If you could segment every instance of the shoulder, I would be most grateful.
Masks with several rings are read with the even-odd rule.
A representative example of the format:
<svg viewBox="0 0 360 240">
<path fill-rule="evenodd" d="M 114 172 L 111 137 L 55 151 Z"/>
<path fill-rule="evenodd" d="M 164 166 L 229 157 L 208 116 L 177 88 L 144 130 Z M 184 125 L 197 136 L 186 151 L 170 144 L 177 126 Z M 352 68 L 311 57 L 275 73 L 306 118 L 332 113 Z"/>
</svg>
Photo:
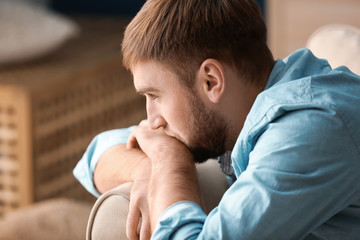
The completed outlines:
<svg viewBox="0 0 360 240">
<path fill-rule="evenodd" d="M 258 143 L 261 136 L 263 146 L 268 145 L 270 150 L 277 147 L 288 143 L 305 146 L 313 144 L 317 146 L 326 142 L 328 148 L 339 149 L 343 146 L 342 152 L 351 146 L 352 150 L 356 149 L 360 150 L 360 108 L 356 107 L 360 104 L 360 81 L 358 77 L 345 69 L 323 70 L 316 74 L 309 75 L 299 74 L 293 68 L 294 74 L 289 73 L 285 71 L 281 73 L 278 81 L 273 81 L 273 84 L 260 94 L 255 101 L 248 115 L 233 151 L 239 160 L 240 164 L 240 169 L 245 170 L 249 161 L 249 155 Z M 300 150 L 296 151 L 305 151 L 305 149 Z"/>
</svg>

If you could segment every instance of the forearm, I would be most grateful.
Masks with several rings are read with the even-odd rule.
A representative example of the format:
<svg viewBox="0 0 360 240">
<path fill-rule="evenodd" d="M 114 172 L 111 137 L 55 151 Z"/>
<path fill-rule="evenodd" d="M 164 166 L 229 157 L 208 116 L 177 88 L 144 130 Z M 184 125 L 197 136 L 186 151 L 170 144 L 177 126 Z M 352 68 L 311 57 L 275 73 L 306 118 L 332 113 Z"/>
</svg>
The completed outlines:
<svg viewBox="0 0 360 240">
<path fill-rule="evenodd" d="M 150 162 L 146 157 L 146 155 L 139 149 L 127 149 L 125 144 L 121 144 L 112 147 L 105 152 L 104 153 L 99 160 L 94 172 L 94 183 L 97 189 L 101 194 L 119 185 L 127 182 L 131 182 L 135 180 L 142 180 L 140 179 L 143 175 L 144 171 L 151 171 L 151 167 Z"/>
<path fill-rule="evenodd" d="M 166 134 L 163 128 L 153 129 L 149 128 L 147 121 L 142 121 L 137 128 L 135 128 L 128 140 L 128 147 L 134 147 L 138 146 L 148 157 L 151 163 L 151 174 L 148 195 L 148 201 L 151 226 L 153 232 L 161 215 L 168 207 L 175 203 L 182 201 L 192 201 L 202 206 L 199 188 L 193 156 L 187 147 L 177 139 Z"/>
<path fill-rule="evenodd" d="M 167 208 L 175 203 L 182 201 L 191 201 L 196 203 L 200 206 L 203 207 L 199 188 L 195 165 L 192 159 L 186 159 L 179 164 L 176 164 L 176 161 L 172 161 L 167 161 L 152 161 L 153 167 L 149 189 L 149 195 L 148 197 L 152 232 L 157 224 L 158 220 L 162 214 Z"/>
</svg>

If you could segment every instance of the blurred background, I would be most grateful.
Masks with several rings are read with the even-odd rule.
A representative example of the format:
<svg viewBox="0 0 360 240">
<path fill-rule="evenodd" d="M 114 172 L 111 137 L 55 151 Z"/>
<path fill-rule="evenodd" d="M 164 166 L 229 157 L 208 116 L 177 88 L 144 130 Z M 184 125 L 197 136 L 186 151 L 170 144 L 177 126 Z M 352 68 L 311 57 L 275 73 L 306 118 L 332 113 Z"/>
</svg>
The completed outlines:
<svg viewBox="0 0 360 240">
<path fill-rule="evenodd" d="M 83 189 L 73 176 L 72 171 L 94 136 L 102 131 L 130 126 L 137 123 L 146 116 L 144 99 L 135 93 L 130 73 L 122 68 L 120 46 L 123 32 L 127 24 L 141 7 L 146 0 L 0 0 L 0 239 L 85 239 L 85 229 L 91 207 L 96 199 Z M 344 24 L 360 28 L 360 1 L 356 0 L 302 0 L 258 0 L 268 27 L 269 36 L 268 41 L 275 58 L 283 58 L 298 48 L 306 47 L 309 39 L 319 28 L 331 24 Z"/>
<path fill-rule="evenodd" d="M 140 8 L 144 4 L 145 0 L 134 0 L 130 1 L 126 0 L 120 0 L 116 1 L 112 0 L 105 0 L 101 1 L 95 0 L 79 0 L 75 1 L 69 0 L 55 0 L 49 1 L 43 1 L 43 4 L 47 5 L 56 11 L 64 12 L 69 13 L 76 13 L 95 14 L 100 15 L 98 14 L 131 16 L 135 15 Z"/>
</svg>

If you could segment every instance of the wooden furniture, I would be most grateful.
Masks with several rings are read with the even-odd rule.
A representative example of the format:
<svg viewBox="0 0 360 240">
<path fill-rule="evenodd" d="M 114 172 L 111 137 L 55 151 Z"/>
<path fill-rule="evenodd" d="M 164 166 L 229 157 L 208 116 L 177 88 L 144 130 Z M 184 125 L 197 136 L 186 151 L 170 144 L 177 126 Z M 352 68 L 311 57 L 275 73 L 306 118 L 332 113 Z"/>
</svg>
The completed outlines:
<svg viewBox="0 0 360 240">
<path fill-rule="evenodd" d="M 135 92 L 131 74 L 123 68 L 121 63 L 120 46 L 122 38 L 122 33 L 128 21 L 120 19 L 104 18 L 80 18 L 76 19 L 81 28 L 81 34 L 54 53 L 44 58 L 35 61 L 0 68 L 0 215 L 15 208 L 26 205 L 32 202 L 55 197 L 68 197 L 78 199 L 94 200 L 73 177 L 72 170 L 84 152 L 93 137 L 97 134 L 108 129 L 124 127 L 135 124 L 146 117 L 145 100 Z"/>
<path fill-rule="evenodd" d="M 266 5 L 267 9 L 266 13 L 269 36 L 269 44 L 275 58 L 284 58 L 292 52 L 298 49 L 306 46 L 307 40 L 314 31 L 323 25 L 336 23 L 352 25 L 359 28 L 360 26 L 360 1 L 356 0 L 344 0 L 340 1 L 336 0 L 304 0 L 300 1 L 296 0 L 267 0 Z"/>
</svg>

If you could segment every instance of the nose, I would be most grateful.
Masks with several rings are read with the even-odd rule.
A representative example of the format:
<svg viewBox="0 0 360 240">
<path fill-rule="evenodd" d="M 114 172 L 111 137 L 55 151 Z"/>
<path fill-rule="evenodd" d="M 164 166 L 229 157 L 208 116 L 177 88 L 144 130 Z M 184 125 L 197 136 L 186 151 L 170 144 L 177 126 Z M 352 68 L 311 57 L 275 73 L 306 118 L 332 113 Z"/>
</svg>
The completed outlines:
<svg viewBox="0 0 360 240">
<path fill-rule="evenodd" d="M 150 128 L 154 130 L 159 128 L 161 127 L 165 127 L 166 123 L 165 119 L 161 116 L 157 116 L 159 117 L 152 118 L 148 118 Z"/>
<path fill-rule="evenodd" d="M 165 127 L 166 125 L 166 121 L 159 110 L 158 110 L 153 106 L 150 105 L 152 104 L 147 104 L 147 116 L 149 127 L 154 130 L 159 128 L 161 127 Z"/>
</svg>

